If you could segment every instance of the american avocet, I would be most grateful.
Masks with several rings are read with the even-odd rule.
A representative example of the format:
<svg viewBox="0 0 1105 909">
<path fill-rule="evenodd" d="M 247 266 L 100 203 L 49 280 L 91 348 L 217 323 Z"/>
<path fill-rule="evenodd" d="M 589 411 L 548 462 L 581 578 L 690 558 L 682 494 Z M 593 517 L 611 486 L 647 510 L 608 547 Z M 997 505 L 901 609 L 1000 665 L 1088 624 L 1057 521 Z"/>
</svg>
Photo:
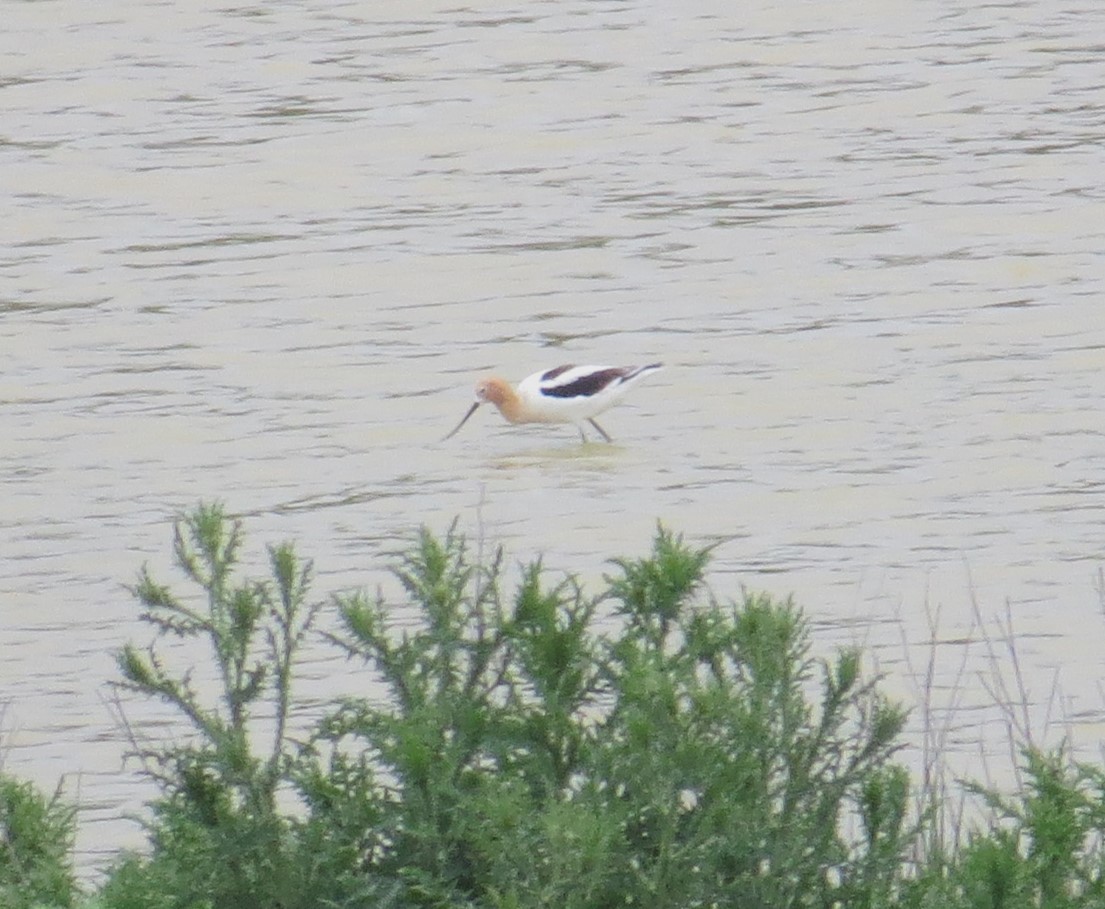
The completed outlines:
<svg viewBox="0 0 1105 909">
<path fill-rule="evenodd" d="M 515 387 L 497 376 L 481 380 L 476 387 L 476 400 L 460 422 L 444 439 L 454 436 L 481 404 L 487 402 L 494 404 L 509 423 L 571 423 L 577 425 L 584 442 L 586 437 L 580 424 L 586 420 L 610 443 L 611 438 L 594 419 L 618 401 L 633 383 L 641 378 L 661 368 L 662 364 L 655 363 L 643 366 L 624 367 L 564 365 L 528 376 Z"/>
</svg>

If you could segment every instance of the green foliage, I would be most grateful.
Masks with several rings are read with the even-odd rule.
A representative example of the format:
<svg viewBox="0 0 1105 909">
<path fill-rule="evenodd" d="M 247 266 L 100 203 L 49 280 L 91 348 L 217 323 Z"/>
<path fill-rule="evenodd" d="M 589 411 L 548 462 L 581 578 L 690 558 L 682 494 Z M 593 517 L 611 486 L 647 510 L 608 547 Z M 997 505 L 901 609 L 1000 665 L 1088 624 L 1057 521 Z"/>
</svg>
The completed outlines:
<svg viewBox="0 0 1105 909">
<path fill-rule="evenodd" d="M 1073 906 L 1105 905 L 1102 875 L 1102 838 L 1105 802 L 1093 796 L 1093 786 L 1101 772 L 1095 768 L 1073 766 L 1061 750 L 1049 753 L 1028 747 L 1023 751 L 1027 791 L 1013 802 L 990 791 L 983 794 L 1009 826 L 991 831 L 986 837 L 976 837 L 968 850 L 966 862 L 982 865 L 985 873 L 978 875 L 985 887 L 982 905 L 1003 906 L 1038 906 L 1044 909 L 1066 909 Z"/>
<path fill-rule="evenodd" d="M 67 907 L 73 905 L 76 889 L 70 858 L 75 829 L 74 809 L 61 802 L 58 793 L 48 799 L 29 783 L 15 780 L 0 773 L 0 905 L 7 909 L 27 909 L 44 905 Z"/>
<path fill-rule="evenodd" d="M 371 853 L 376 872 L 401 883 L 406 902 L 418 906 L 672 906 L 704 905 L 821 906 L 843 898 L 873 903 L 892 891 L 911 832 L 903 822 L 908 793 L 904 771 L 888 763 L 905 715 L 860 678 L 858 654 L 846 651 L 830 664 L 811 659 L 805 621 L 795 607 L 748 594 L 735 606 L 697 601 L 709 550 L 693 548 L 660 528 L 650 558 L 618 561 L 604 597 L 589 599 L 572 579 L 546 584 L 539 562 L 525 567 L 514 599 L 503 598 L 501 553 L 484 566 L 470 564 L 464 542 L 453 530 L 441 541 L 424 532 L 397 574 L 425 621 L 416 627 L 390 628 L 385 602 L 358 594 L 338 599 L 344 628 L 334 641 L 373 668 L 388 697 L 351 698 L 325 720 L 318 738 L 337 750 L 370 755 L 387 787 L 386 797 L 374 803 L 380 821 Z M 598 632 L 600 605 L 620 624 L 612 637 Z M 850 837 L 843 830 L 863 821 L 865 833 Z M 812 705 L 807 696 L 820 686 L 821 697 Z"/>
<path fill-rule="evenodd" d="M 133 591 L 158 636 L 145 651 L 129 645 L 118 654 L 124 687 L 172 705 L 192 727 L 191 740 L 136 750 L 162 791 L 152 806 L 149 855 L 120 859 L 94 902 L 105 909 L 292 909 L 312 907 L 396 907 L 400 909 L 587 909 L 691 907 L 890 909 L 1105 909 L 1105 771 L 1032 749 L 1024 750 L 1027 790 L 1015 799 L 973 787 L 993 813 L 993 823 L 968 835 L 960 851 L 919 855 L 938 805 L 912 817 L 909 775 L 894 759 L 906 713 L 883 697 L 853 648 L 817 659 L 806 619 L 793 603 L 746 591 L 733 603 L 715 600 L 703 582 L 710 553 L 659 527 L 648 557 L 615 560 L 604 591 L 589 597 L 573 577 L 550 580 L 539 561 L 508 570 L 500 550 L 475 563 L 454 524 L 442 539 L 424 530 L 395 571 L 406 601 L 398 604 L 361 592 L 335 597 L 339 627 L 325 638 L 365 668 L 357 692 L 329 708 L 305 742 L 293 743 L 287 731 L 297 656 L 319 609 L 308 604 L 309 567 L 289 545 L 270 548 L 267 578 L 240 579 L 241 527 L 217 506 L 201 506 L 174 526 L 175 561 L 201 595 L 186 600 L 142 571 Z M 208 644 L 215 692 L 169 666 L 162 642 L 169 635 Z M 71 816 L 41 812 L 29 827 L 69 844 Z M 13 892 L 27 906 L 44 899 L 68 906 L 73 890 L 36 891 L 22 877 Z M 50 866 L 21 859 L 19 868 Z"/>
<path fill-rule="evenodd" d="M 220 505 L 202 505 L 174 523 L 174 552 L 177 565 L 202 594 L 193 600 L 183 600 L 143 569 L 132 592 L 143 607 L 142 618 L 156 629 L 157 639 L 144 651 L 128 644 L 117 657 L 124 688 L 167 702 L 191 723 L 195 736 L 184 743 L 135 748 L 147 772 L 162 787 L 150 829 L 153 852 L 149 858 L 127 857 L 114 870 L 102 896 L 108 906 L 225 907 L 313 906 L 318 890 L 317 869 L 298 826 L 277 810 L 277 788 L 289 782 L 295 750 L 287 734 L 294 662 L 319 608 L 306 603 L 312 564 L 300 560 L 290 543 L 268 548 L 270 577 L 264 580 L 236 580 L 235 572 L 243 540 L 240 523 L 229 518 Z M 167 635 L 207 642 L 215 672 L 214 695 L 203 697 L 189 669 L 175 674 L 167 665 L 156 644 Z"/>
<path fill-rule="evenodd" d="M 1023 751 L 1026 791 L 1012 798 L 973 784 L 967 784 L 993 811 L 991 824 L 970 834 L 964 847 L 955 853 L 932 858 L 902 892 L 901 906 L 958 909 L 1100 909 L 1105 906 L 1105 778 L 1100 768 L 1072 763 L 1062 750 L 1047 752 L 1028 746 Z"/>
<path fill-rule="evenodd" d="M 305 603 L 312 565 L 299 560 L 290 543 L 268 548 L 271 580 L 231 583 L 242 540 L 240 522 L 230 520 L 218 503 L 200 507 L 174 524 L 174 552 L 178 566 L 204 593 L 199 603 L 186 603 L 152 578 L 145 567 L 131 590 L 144 608 L 140 618 L 154 626 L 159 638 L 167 635 L 204 640 L 210 645 L 220 691 L 210 704 L 193 687 L 190 670 L 174 676 L 152 645 L 144 652 L 128 643 L 117 657 L 124 687 L 168 702 L 189 720 L 198 735 L 198 744 L 141 751 L 140 756 L 163 786 L 210 812 L 205 780 L 210 770 L 218 776 L 235 806 L 271 814 L 287 743 L 286 726 L 290 703 L 292 662 L 319 608 Z M 258 753 L 253 744 L 259 733 L 252 726 L 254 711 L 265 702 L 274 722 L 268 747 Z"/>
</svg>

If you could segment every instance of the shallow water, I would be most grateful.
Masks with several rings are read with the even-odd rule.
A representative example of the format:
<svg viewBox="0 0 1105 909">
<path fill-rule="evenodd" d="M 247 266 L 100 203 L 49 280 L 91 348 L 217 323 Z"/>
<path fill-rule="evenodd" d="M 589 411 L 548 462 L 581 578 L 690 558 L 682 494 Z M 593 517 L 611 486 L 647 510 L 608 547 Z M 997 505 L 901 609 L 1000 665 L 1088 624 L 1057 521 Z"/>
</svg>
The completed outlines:
<svg viewBox="0 0 1105 909">
<path fill-rule="evenodd" d="M 54 0 L 6 4 L 0 82 L 0 354 L 0 544 L 0 696 L 5 700 L 5 768 L 51 787 L 61 775 L 82 807 L 82 868 L 141 836 L 123 816 L 150 794 L 121 760 L 126 740 L 108 705 L 115 647 L 148 637 L 124 588 L 144 560 L 168 576 L 169 518 L 199 499 L 220 497 L 246 520 L 259 559 L 263 543 L 292 537 L 317 561 L 317 593 L 383 581 L 383 568 L 421 522 L 442 530 L 457 514 L 464 529 L 597 583 L 609 556 L 644 552 L 658 518 L 696 541 L 718 541 L 711 583 L 723 596 L 743 585 L 797 596 L 825 645 L 866 642 L 901 694 L 914 696 L 908 664 L 926 660 L 930 613 L 939 608 L 939 690 L 957 683 L 969 723 L 951 733 L 952 753 L 1005 755 L 1004 730 L 978 677 L 989 665 L 974 618 L 1010 614 L 1036 722 L 1060 713 L 1085 747 L 1100 739 L 1101 532 L 1105 490 L 1105 254 L 1105 47 L 1105 8 L 1096 3 L 756 4 L 698 3 L 675 18 L 665 6 L 573 1 L 480 6 L 347 2 L 308 12 L 294 5 L 126 4 L 105 8 Z M 573 428 L 511 429 L 484 408 L 448 444 L 439 441 L 467 408 L 475 378 L 493 369 L 512 379 L 561 362 L 653 362 L 668 366 L 602 420 L 616 444 L 580 446 Z M 356 672 L 319 659 L 305 673 L 309 704 L 358 684 Z M 132 723 L 157 735 L 163 715 L 129 704 Z M 1060 710 L 1049 708 L 1059 666 Z"/>
</svg>

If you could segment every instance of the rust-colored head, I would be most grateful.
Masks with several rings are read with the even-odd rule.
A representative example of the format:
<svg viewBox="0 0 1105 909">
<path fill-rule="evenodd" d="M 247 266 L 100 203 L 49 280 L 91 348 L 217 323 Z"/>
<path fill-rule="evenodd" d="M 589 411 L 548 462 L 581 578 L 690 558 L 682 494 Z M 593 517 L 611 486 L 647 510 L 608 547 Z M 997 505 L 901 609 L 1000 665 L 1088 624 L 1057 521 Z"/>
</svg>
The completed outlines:
<svg viewBox="0 0 1105 909">
<path fill-rule="evenodd" d="M 503 379 L 493 376 L 481 380 L 476 384 L 475 395 L 478 403 L 491 403 L 501 410 L 507 401 L 511 400 L 514 394 L 512 387 Z"/>
<path fill-rule="evenodd" d="M 448 439 L 455 435 L 482 403 L 490 403 L 496 406 L 507 419 L 513 421 L 513 416 L 517 407 L 517 396 L 510 384 L 501 378 L 492 376 L 481 380 L 476 385 L 475 394 L 476 400 L 459 423 L 444 439 Z"/>
</svg>

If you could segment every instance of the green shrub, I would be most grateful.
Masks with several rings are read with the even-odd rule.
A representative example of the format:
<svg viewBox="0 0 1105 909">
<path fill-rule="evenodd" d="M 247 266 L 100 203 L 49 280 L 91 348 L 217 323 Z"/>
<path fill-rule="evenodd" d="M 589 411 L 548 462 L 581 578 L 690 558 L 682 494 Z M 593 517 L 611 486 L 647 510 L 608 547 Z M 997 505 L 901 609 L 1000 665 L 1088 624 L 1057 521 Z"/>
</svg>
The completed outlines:
<svg viewBox="0 0 1105 909">
<path fill-rule="evenodd" d="M 71 907 L 77 894 L 71 863 L 71 854 L 75 830 L 75 813 L 73 808 L 62 803 L 58 794 L 48 799 L 31 784 L 0 774 L 0 905 L 6 909 L 25 909 L 45 905 L 61 907 Z"/>
<path fill-rule="evenodd" d="M 514 597 L 504 596 L 501 552 L 486 565 L 470 564 L 464 542 L 453 530 L 442 541 L 425 532 L 397 574 L 423 622 L 396 628 L 395 607 L 362 594 L 338 598 L 344 629 L 334 640 L 373 669 L 387 696 L 351 698 L 324 720 L 316 744 L 365 757 L 378 781 L 360 796 L 379 822 L 365 855 L 374 873 L 399 882 L 407 906 L 766 906 L 882 905 L 894 890 L 912 834 L 904 822 L 908 793 L 905 771 L 889 762 L 905 717 L 861 678 L 858 653 L 846 650 L 829 664 L 811 658 L 806 621 L 792 605 L 749 594 L 733 606 L 716 603 L 699 593 L 708 556 L 661 529 L 649 559 L 619 561 L 603 596 L 589 599 L 572 578 L 547 585 L 540 564 L 527 566 Z"/>
<path fill-rule="evenodd" d="M 125 646 L 118 659 L 125 688 L 169 703 L 192 725 L 192 738 L 135 750 L 161 791 L 151 806 L 149 854 L 118 861 L 94 904 L 105 909 L 301 909 L 331 907 L 540 909 L 840 907 L 844 909 L 1105 909 L 1105 771 L 1031 748 L 1024 750 L 1026 791 L 1013 798 L 970 786 L 991 810 L 993 822 L 963 834 L 955 851 L 920 853 L 940 806 L 930 799 L 921 817 L 909 817 L 910 779 L 894 758 L 906 714 L 882 697 L 854 649 L 815 659 L 805 617 L 792 603 L 745 591 L 736 602 L 717 601 L 703 584 L 709 554 L 660 528 L 647 558 L 616 560 L 601 592 L 591 597 L 572 576 L 550 580 L 539 561 L 522 567 L 511 585 L 501 550 L 476 563 L 454 525 L 442 539 L 425 530 L 395 571 L 406 597 L 400 604 L 361 592 L 334 598 L 339 625 L 325 639 L 365 667 L 357 692 L 331 705 L 303 743 L 288 735 L 296 661 L 320 608 L 307 602 L 311 567 L 288 544 L 269 549 L 269 576 L 259 581 L 236 577 L 242 529 L 217 506 L 201 506 L 175 524 L 176 562 L 202 595 L 184 600 L 143 570 L 133 591 L 158 635 L 147 650 Z M 73 815 L 14 783 L 4 790 L 6 830 L 30 829 L 39 837 L 7 834 L 0 849 L 0 906 L 70 905 L 75 895 L 67 863 Z M 205 699 L 193 685 L 190 667 L 172 672 L 159 640 L 169 634 L 208 642 L 217 690 Z"/>
<path fill-rule="evenodd" d="M 154 626 L 159 638 L 169 635 L 208 643 L 217 681 L 215 697 L 204 699 L 193 684 L 190 668 L 174 675 L 154 642 L 145 652 L 129 644 L 118 655 L 123 688 L 167 702 L 192 724 L 193 737 L 186 741 L 135 749 L 146 771 L 161 787 L 149 827 L 152 852 L 148 858 L 128 856 L 114 868 L 102 894 L 106 905 L 116 907 L 162 906 L 184 909 L 314 906 L 331 882 L 318 879 L 314 856 L 302 849 L 295 822 L 277 809 L 277 791 L 286 782 L 295 750 L 288 734 L 294 664 L 319 608 L 306 602 L 311 570 L 289 544 L 269 547 L 270 578 L 260 581 L 234 578 L 242 540 L 241 527 L 217 505 L 203 505 L 174 524 L 174 552 L 178 567 L 201 591 L 199 598 L 182 599 L 143 569 L 132 591 L 143 607 L 142 619 Z"/>
</svg>

